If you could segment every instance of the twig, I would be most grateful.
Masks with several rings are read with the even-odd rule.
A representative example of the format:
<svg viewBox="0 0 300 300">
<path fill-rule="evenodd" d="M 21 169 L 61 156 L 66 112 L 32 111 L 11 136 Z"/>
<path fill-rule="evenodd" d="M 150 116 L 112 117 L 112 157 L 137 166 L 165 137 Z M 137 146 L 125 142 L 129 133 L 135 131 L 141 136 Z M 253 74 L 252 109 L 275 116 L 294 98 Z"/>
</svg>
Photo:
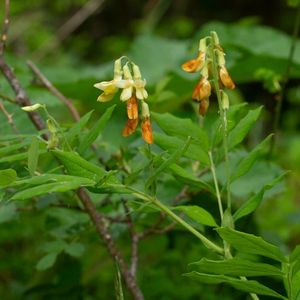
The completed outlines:
<svg viewBox="0 0 300 300">
<path fill-rule="evenodd" d="M 16 104 L 16 100 L 10 97 L 0 93 L 0 98 L 2 98 L 2 99 L 12 103 L 15 104 Z"/>
<path fill-rule="evenodd" d="M 14 132 L 18 134 L 19 132 L 19 131 L 16 126 L 16 124 L 15 124 L 13 119 L 12 114 L 9 113 L 6 109 L 2 101 L 0 101 L 0 109 L 3 113 L 7 119 L 9 124 L 10 124 L 14 131 Z"/>
<path fill-rule="evenodd" d="M 96 211 L 95 207 L 91 200 L 89 196 L 83 188 L 81 188 L 76 192 L 85 207 L 86 210 L 90 216 L 94 224 L 97 231 L 104 241 L 107 249 L 112 257 L 116 260 L 119 266 L 125 281 L 126 285 L 133 295 L 135 300 L 143 300 L 144 298 L 139 288 L 136 283 L 136 281 L 134 277 L 129 270 L 121 254 L 117 248 L 111 236 L 106 227 L 104 217 Z"/>
<path fill-rule="evenodd" d="M 77 110 L 74 106 L 71 100 L 66 97 L 53 85 L 39 69 L 33 62 L 29 60 L 27 63 L 30 68 L 43 85 L 45 87 L 55 96 L 63 103 L 66 105 L 72 116 L 72 117 L 76 122 L 80 120 L 80 116 L 78 111 Z"/>
<path fill-rule="evenodd" d="M 40 59 L 47 53 L 52 50 L 56 48 L 59 42 L 64 40 L 82 24 L 87 19 L 96 11 L 99 10 L 105 1 L 106 0 L 90 0 L 79 10 L 66 22 L 59 28 L 55 36 L 55 37 L 49 39 L 46 44 L 45 44 L 33 54 L 36 58 Z"/>
<path fill-rule="evenodd" d="M 134 226 L 126 200 L 122 199 L 122 202 L 124 209 L 127 222 L 130 231 L 131 239 L 131 260 L 130 271 L 133 277 L 137 277 L 136 276 L 138 261 L 138 249 L 139 237 L 138 233 L 136 233 Z"/>
<path fill-rule="evenodd" d="M 14 73 L 10 67 L 5 61 L 3 55 L 0 55 L 0 69 L 3 74 L 6 78 L 11 87 L 15 93 L 16 97 L 17 104 L 22 107 L 24 106 L 28 106 L 32 105 L 30 100 L 21 86 L 19 82 Z M 27 112 L 28 115 L 30 119 L 35 126 L 38 130 L 42 130 L 45 128 L 45 124 L 40 116 L 37 112 L 33 111 L 34 112 Z M 48 135 L 44 133 L 43 135 L 42 135 L 44 139 L 48 140 Z"/>
<path fill-rule="evenodd" d="M 5 0 L 5 14 L 4 19 L 1 36 L 0 39 L 0 55 L 2 55 L 4 50 L 7 38 L 9 26 L 10 7 L 10 3 L 9 0 Z"/>
</svg>

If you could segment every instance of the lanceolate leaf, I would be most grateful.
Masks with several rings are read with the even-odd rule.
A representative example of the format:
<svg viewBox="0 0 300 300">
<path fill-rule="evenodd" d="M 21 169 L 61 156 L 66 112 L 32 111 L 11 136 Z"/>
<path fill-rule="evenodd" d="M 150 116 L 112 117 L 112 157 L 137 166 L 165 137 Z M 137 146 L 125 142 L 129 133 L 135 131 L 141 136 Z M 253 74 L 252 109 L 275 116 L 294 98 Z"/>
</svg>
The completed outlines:
<svg viewBox="0 0 300 300">
<path fill-rule="evenodd" d="M 35 137 L 34 137 L 28 150 L 28 169 L 31 176 L 33 176 L 36 170 L 38 162 L 39 154 L 39 140 Z"/>
<path fill-rule="evenodd" d="M 208 138 L 205 131 L 198 125 L 194 124 L 190 119 L 179 118 L 172 115 L 168 113 L 162 114 L 152 112 L 153 118 L 163 131 L 167 133 L 168 135 L 178 137 L 186 141 L 187 136 L 190 136 L 200 141 L 200 146 L 204 151 L 208 151 Z"/>
<path fill-rule="evenodd" d="M 65 137 L 68 143 L 71 144 L 76 136 L 79 135 L 82 130 L 89 120 L 93 112 L 93 110 L 83 116 L 79 121 L 75 123 L 72 128 L 70 128 L 68 132 L 65 135 Z"/>
<path fill-rule="evenodd" d="M 78 149 L 79 153 L 83 153 L 88 147 L 90 147 L 95 140 L 97 138 L 101 131 L 109 120 L 115 108 L 115 105 L 109 107 L 101 117 L 96 123 L 90 131 L 85 135 L 84 136 L 82 141 L 80 144 Z"/>
<path fill-rule="evenodd" d="M 223 227 L 216 229 L 220 236 L 226 241 L 234 248 L 241 252 L 260 255 L 271 258 L 278 261 L 282 262 L 286 262 L 286 258 L 276 246 L 267 242 L 260 237 L 254 235 L 241 232 L 228 228 Z"/>
<path fill-rule="evenodd" d="M 197 177 L 192 174 L 192 172 L 189 172 L 183 168 L 176 164 L 171 164 L 168 168 L 176 178 L 186 184 L 206 190 L 212 193 L 215 193 L 214 188 L 207 183 L 201 180 Z"/>
<path fill-rule="evenodd" d="M 191 142 L 191 137 L 188 137 L 187 141 L 186 142 L 183 146 L 182 148 L 178 148 L 173 154 L 160 165 L 148 179 L 145 184 L 145 187 L 148 188 L 153 182 L 161 172 L 162 172 L 172 164 L 178 161 L 181 156 L 185 153 L 189 146 Z"/>
<path fill-rule="evenodd" d="M 282 276 L 285 274 L 281 270 L 271 265 L 263 263 L 252 262 L 247 260 L 237 258 L 233 258 L 228 260 L 219 261 L 209 260 L 204 258 L 197 262 L 190 264 L 196 267 L 198 271 L 205 273 L 220 274 L 224 275 L 239 276 Z"/>
<path fill-rule="evenodd" d="M 182 148 L 184 143 L 184 141 L 179 138 L 175 137 L 173 137 L 155 132 L 154 137 L 155 143 L 163 149 L 172 152 L 176 151 L 178 148 Z M 200 142 L 192 141 L 189 147 L 185 152 L 183 156 L 199 161 L 206 165 L 210 164 L 209 163 L 209 158 L 207 152 L 203 151 L 201 147 Z"/>
<path fill-rule="evenodd" d="M 195 221 L 201 224 L 209 226 L 216 227 L 218 226 L 212 215 L 209 212 L 202 208 L 198 206 L 176 206 L 175 209 L 183 212 L 189 217 Z"/>
<path fill-rule="evenodd" d="M 8 186 L 15 182 L 15 181 L 17 178 L 17 174 L 15 170 L 13 169 L 6 169 L 4 170 L 0 170 L 0 187 Z"/>
<path fill-rule="evenodd" d="M 228 137 L 228 144 L 229 150 L 233 148 L 237 145 L 241 143 L 257 120 L 261 112 L 262 108 L 263 107 L 260 107 L 254 110 L 250 110 L 247 114 L 236 126 L 230 133 Z"/>
<path fill-rule="evenodd" d="M 270 189 L 283 179 L 283 177 L 287 174 L 285 173 L 276 178 L 270 183 L 264 186 L 258 193 L 253 196 L 238 209 L 233 216 L 235 221 L 253 212 L 258 207 L 262 200 L 265 192 Z"/>
<path fill-rule="evenodd" d="M 75 190 L 83 186 L 91 186 L 95 185 L 95 182 L 86 178 L 78 178 L 71 181 L 61 181 L 54 183 L 49 183 L 40 185 L 26 189 L 22 191 L 16 193 L 12 198 L 12 200 L 22 200 L 38 196 L 55 192 L 65 192 L 71 190 Z"/>
<path fill-rule="evenodd" d="M 106 175 L 106 171 L 100 167 L 87 161 L 75 152 L 68 152 L 57 150 L 53 150 L 52 152 L 57 159 L 63 164 L 69 174 L 71 175 L 88 178 L 93 180 L 98 181 L 104 176 Z"/>
<path fill-rule="evenodd" d="M 237 167 L 234 171 L 231 177 L 231 182 L 232 182 L 247 173 L 255 162 L 259 157 L 264 152 L 272 137 L 272 135 L 270 135 L 266 138 L 259 144 L 243 159 L 239 162 Z"/>
<path fill-rule="evenodd" d="M 196 272 L 194 271 L 183 275 L 198 281 L 202 283 L 211 284 L 215 284 L 226 283 L 232 286 L 236 289 L 246 292 L 250 293 L 254 293 L 273 297 L 287 300 L 287 298 L 281 295 L 275 291 L 267 287 L 256 281 L 252 280 L 244 280 L 231 277 L 222 275 L 214 275 Z"/>
</svg>

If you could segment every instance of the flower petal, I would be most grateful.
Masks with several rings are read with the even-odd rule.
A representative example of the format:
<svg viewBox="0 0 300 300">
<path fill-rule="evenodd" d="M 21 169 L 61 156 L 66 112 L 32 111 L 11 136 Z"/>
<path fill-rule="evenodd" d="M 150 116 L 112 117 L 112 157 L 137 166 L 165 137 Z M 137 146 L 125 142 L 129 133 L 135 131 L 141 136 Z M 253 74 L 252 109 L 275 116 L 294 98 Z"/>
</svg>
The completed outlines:
<svg viewBox="0 0 300 300">
<path fill-rule="evenodd" d="M 128 119 L 126 124 L 122 132 L 122 135 L 125 136 L 125 137 L 130 135 L 135 131 L 138 124 L 138 119 Z"/>
<path fill-rule="evenodd" d="M 151 125 L 150 118 L 145 118 L 147 119 L 144 119 L 141 126 L 142 130 L 142 136 L 145 142 L 149 143 L 147 144 L 152 144 L 153 142 L 153 138 L 152 129 Z"/>
<path fill-rule="evenodd" d="M 126 101 L 131 98 L 132 94 L 132 86 L 131 86 L 127 88 L 124 88 L 122 92 L 120 97 L 121 101 Z"/>
<path fill-rule="evenodd" d="M 107 102 L 111 100 L 113 98 L 114 94 L 110 94 L 102 93 L 102 94 L 98 96 L 97 101 L 102 102 Z"/>
</svg>

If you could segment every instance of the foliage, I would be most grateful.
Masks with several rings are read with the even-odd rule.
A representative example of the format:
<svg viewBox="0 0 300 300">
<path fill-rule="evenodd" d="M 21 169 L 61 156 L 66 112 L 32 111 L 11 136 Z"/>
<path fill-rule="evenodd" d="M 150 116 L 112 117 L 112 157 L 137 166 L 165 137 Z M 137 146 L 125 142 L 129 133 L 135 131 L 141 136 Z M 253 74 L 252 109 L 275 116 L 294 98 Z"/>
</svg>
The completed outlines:
<svg viewBox="0 0 300 300">
<path fill-rule="evenodd" d="M 255 91 L 247 88 L 256 85 L 263 95 L 277 96 L 281 90 L 290 48 L 290 36 L 273 28 L 256 24 L 209 22 L 200 29 L 191 40 L 168 38 L 151 33 L 140 32 L 126 51 L 130 61 L 138 65 L 147 81 L 154 145 L 146 145 L 136 132 L 126 139 L 120 134 L 125 119 L 124 112 L 126 104 L 114 100 L 96 105 L 97 91 L 91 87 L 96 81 L 110 79 L 112 71 L 112 63 L 89 65 L 81 60 L 75 67 L 63 62 L 60 66 L 41 63 L 41 68 L 51 83 L 69 99 L 82 116 L 75 122 L 66 106 L 42 86 L 25 65 L 24 58 L 8 52 L 5 56 L 33 103 L 42 104 L 36 111 L 48 127 L 37 131 L 24 111 L 14 103 L 15 96 L 4 77 L 0 77 L 0 99 L 11 98 L 10 102 L 5 101 L 5 108 L 13 117 L 16 133 L 4 114 L 0 115 L 0 224 L 2 228 L 0 241 L 7 258 L 0 263 L 0 274 L 5 284 L 0 286 L 0 293 L 8 299 L 128 299 L 132 296 L 121 265 L 116 263 L 105 248 L 105 238 L 99 243 L 94 220 L 80 197 L 80 190 L 85 190 L 97 212 L 104 220 L 103 226 L 121 251 L 127 264 L 134 269 L 134 255 L 129 240 L 138 236 L 140 241 L 137 274 L 137 281 L 146 299 L 193 299 L 205 294 L 209 300 L 217 299 L 221 291 L 224 299 L 299 299 L 300 266 L 299 262 L 298 217 L 293 199 L 297 197 L 297 179 L 299 175 L 299 136 L 296 131 L 299 122 L 293 108 L 299 104 L 294 86 L 286 92 L 290 109 L 283 110 L 282 127 L 285 132 L 270 155 L 274 137 L 262 121 L 273 115 L 262 104 Z M 196 75 L 183 73 L 179 66 L 190 54 L 190 45 L 206 36 L 209 61 L 209 81 L 216 95 L 209 95 L 210 106 L 204 118 L 195 114 L 196 105 L 190 101 Z M 226 51 L 226 66 L 239 89 L 228 90 L 213 71 L 220 68 L 216 42 L 212 30 L 217 32 L 222 46 Z M 290 75 L 292 81 L 300 78 L 299 44 L 298 40 Z M 54 11 L 66 11 L 71 2 L 62 5 L 55 0 L 51 6 Z M 230 100 L 229 108 L 224 106 L 223 97 L 225 91 Z M 202 65 L 199 78 L 206 77 Z M 290 5 L 296 6 L 298 1 L 289 1 Z M 286 115 L 294 119 L 287 124 Z M 51 137 L 48 141 L 44 139 L 45 134 Z M 203 103 L 199 96 L 197 104 Z"/>
</svg>

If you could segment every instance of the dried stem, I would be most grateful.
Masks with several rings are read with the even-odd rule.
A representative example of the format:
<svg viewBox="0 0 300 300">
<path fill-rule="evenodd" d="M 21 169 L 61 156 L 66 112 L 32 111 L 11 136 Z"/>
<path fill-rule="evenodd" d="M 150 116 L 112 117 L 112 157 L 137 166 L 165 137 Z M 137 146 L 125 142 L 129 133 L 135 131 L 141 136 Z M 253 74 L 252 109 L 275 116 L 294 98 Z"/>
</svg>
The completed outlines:
<svg viewBox="0 0 300 300">
<path fill-rule="evenodd" d="M 13 119 L 12 114 L 9 113 L 6 109 L 2 101 L 0 101 L 0 109 L 3 113 L 7 119 L 9 124 L 10 124 L 14 131 L 14 132 L 18 134 L 19 132 L 19 131 L 16 126 L 16 124 L 15 124 Z"/>
<path fill-rule="evenodd" d="M 71 100 L 66 97 L 52 84 L 40 70 L 32 61 L 27 61 L 27 63 L 30 68 L 38 79 L 40 80 L 44 87 L 45 87 L 55 96 L 64 104 L 65 104 L 68 109 L 70 112 L 74 121 L 78 121 L 80 120 L 80 116 L 78 111 L 77 110 L 74 106 Z"/>
<path fill-rule="evenodd" d="M 54 37 L 49 39 L 41 48 L 37 50 L 37 52 L 33 54 L 37 59 L 41 59 L 46 54 L 57 47 L 59 43 L 59 41 L 63 41 L 65 39 L 70 35 L 86 20 L 94 13 L 101 8 L 105 1 L 106 0 L 90 0 L 83 6 L 66 22 L 59 28 Z"/>
<path fill-rule="evenodd" d="M 4 50 L 8 34 L 9 25 L 10 21 L 10 2 L 9 0 L 5 0 L 5 12 L 4 21 L 2 29 L 2 31 L 0 39 L 0 55 L 3 55 Z"/>
</svg>

